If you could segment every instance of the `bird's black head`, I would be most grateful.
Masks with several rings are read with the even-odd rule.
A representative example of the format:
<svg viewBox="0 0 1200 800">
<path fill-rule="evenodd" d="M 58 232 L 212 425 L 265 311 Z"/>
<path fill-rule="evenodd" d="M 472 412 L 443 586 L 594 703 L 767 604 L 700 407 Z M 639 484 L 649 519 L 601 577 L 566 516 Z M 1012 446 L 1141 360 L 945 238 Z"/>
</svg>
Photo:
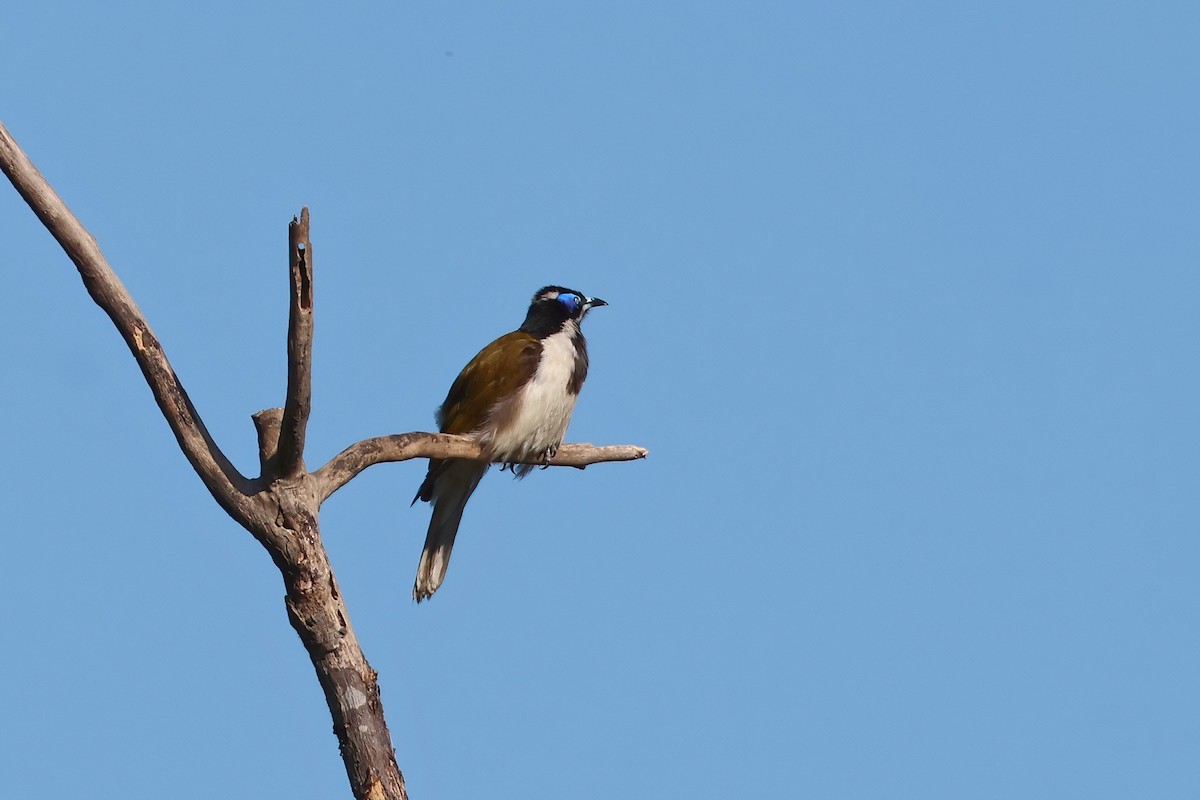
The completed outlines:
<svg viewBox="0 0 1200 800">
<path fill-rule="evenodd" d="M 577 325 L 591 308 L 608 305 L 605 301 L 597 298 L 590 298 L 577 291 L 558 286 L 548 286 L 541 289 L 534 295 L 521 330 L 542 338 L 558 332 L 569 322 L 574 321 Z"/>
</svg>

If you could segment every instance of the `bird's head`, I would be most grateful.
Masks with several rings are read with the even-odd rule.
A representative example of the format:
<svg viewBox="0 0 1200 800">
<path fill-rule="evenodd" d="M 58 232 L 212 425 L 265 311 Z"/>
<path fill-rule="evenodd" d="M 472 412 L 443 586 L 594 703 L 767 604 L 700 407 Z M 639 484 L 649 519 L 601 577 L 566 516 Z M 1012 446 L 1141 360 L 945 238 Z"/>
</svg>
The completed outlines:
<svg viewBox="0 0 1200 800">
<path fill-rule="evenodd" d="M 604 300 L 588 297 L 577 291 L 558 286 L 548 286 L 541 289 L 534 295 L 524 323 L 521 329 L 539 336 L 548 336 L 561 330 L 571 321 L 577 325 L 591 308 L 609 305 Z"/>
</svg>

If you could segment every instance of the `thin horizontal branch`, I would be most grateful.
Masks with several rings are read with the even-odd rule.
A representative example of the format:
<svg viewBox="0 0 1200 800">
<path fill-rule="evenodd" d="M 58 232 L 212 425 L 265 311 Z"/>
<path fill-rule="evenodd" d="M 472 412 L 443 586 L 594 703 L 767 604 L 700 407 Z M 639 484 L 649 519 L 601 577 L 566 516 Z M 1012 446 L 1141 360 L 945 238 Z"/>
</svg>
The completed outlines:
<svg viewBox="0 0 1200 800">
<path fill-rule="evenodd" d="M 395 462 L 418 458 L 464 458 L 480 460 L 484 458 L 480 445 L 473 439 L 467 436 L 434 433 L 412 432 L 362 440 L 347 448 L 312 474 L 317 483 L 318 501 L 322 502 L 368 467 L 382 463 Z M 578 443 L 561 445 L 554 456 L 549 462 L 549 466 L 568 466 L 580 468 L 596 463 L 626 461 L 645 458 L 649 452 L 644 448 L 631 445 L 601 446 Z M 542 464 L 540 460 L 533 459 L 525 463 Z"/>
<path fill-rule="evenodd" d="M 293 479 L 304 472 L 303 457 L 307 425 L 311 407 L 311 377 L 314 324 L 313 313 L 313 275 L 312 246 L 309 230 L 309 210 L 304 206 L 298 219 L 294 218 L 289 227 L 289 275 L 290 279 L 288 344 L 288 373 L 287 390 L 275 461 L 277 476 Z"/>
<path fill-rule="evenodd" d="M 37 216 L 75 264 L 87 290 L 95 302 L 110 318 L 132 353 L 181 449 L 207 488 L 222 507 L 241 522 L 246 518 L 245 509 L 248 503 L 249 482 L 233 466 L 213 441 L 138 306 L 104 258 L 97 243 L 20 148 L 4 125 L 0 122 L 0 168 Z"/>
</svg>

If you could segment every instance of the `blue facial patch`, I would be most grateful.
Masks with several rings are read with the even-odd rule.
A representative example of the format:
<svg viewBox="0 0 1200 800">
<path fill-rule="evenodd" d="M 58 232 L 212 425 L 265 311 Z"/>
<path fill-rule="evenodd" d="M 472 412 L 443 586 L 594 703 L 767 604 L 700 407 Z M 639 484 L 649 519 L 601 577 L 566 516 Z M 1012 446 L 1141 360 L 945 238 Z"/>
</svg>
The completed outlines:
<svg viewBox="0 0 1200 800">
<path fill-rule="evenodd" d="M 573 314 L 577 311 L 582 304 L 582 298 L 575 294 L 571 293 L 563 293 L 558 296 L 557 300 L 566 306 L 569 311 Z"/>
</svg>

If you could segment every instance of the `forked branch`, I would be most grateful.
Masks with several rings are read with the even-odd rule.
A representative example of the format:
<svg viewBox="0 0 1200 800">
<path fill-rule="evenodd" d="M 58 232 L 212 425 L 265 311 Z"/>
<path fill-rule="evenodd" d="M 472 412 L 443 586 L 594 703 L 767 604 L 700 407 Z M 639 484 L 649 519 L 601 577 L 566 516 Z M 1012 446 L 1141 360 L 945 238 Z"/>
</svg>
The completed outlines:
<svg viewBox="0 0 1200 800">
<path fill-rule="evenodd" d="M 362 653 L 320 536 L 318 517 L 320 503 L 372 464 L 422 457 L 481 458 L 479 445 L 467 437 L 414 432 L 365 440 L 352 445 L 311 475 L 304 464 L 306 429 L 310 413 L 313 328 L 313 266 L 307 207 L 289 227 L 289 274 L 288 385 L 284 408 L 263 410 L 254 416 L 259 442 L 261 477 L 252 481 L 239 473 L 213 441 L 137 305 L 107 263 L 98 246 L 0 123 L 0 168 L 73 261 L 90 295 L 110 318 L 129 347 L 182 451 L 218 503 L 265 547 L 280 570 L 285 587 L 289 619 L 306 647 L 327 700 L 352 791 L 359 800 L 406 800 L 406 792 L 385 721 L 375 673 Z M 600 447 L 584 444 L 562 445 L 549 465 L 576 466 L 644 458 L 648 451 L 634 446 Z"/>
</svg>

